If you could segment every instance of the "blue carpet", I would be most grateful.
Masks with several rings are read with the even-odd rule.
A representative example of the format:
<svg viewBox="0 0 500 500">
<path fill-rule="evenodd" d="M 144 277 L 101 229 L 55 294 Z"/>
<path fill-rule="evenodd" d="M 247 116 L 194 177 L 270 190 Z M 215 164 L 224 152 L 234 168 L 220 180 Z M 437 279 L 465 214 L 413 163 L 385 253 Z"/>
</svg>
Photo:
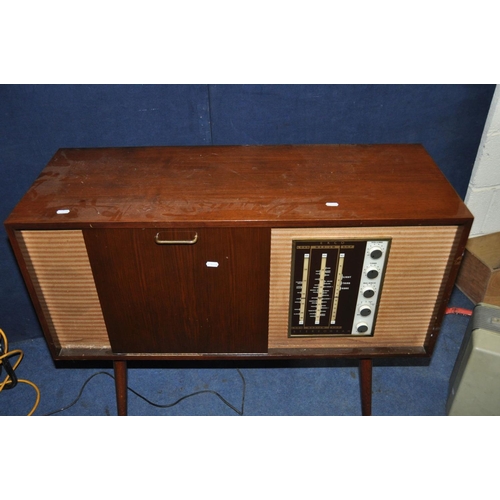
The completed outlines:
<svg viewBox="0 0 500 500">
<path fill-rule="evenodd" d="M 128 410 L 130 416 L 155 415 L 198 416 L 235 416 L 243 409 L 246 416 L 355 416 L 361 414 L 361 406 L 357 363 L 339 360 L 310 363 L 294 361 L 270 364 L 243 363 L 238 365 L 182 368 L 178 363 L 173 367 L 147 367 L 131 365 L 128 371 L 128 386 L 149 401 L 129 391 Z M 377 416 L 445 416 L 448 383 L 469 318 L 458 315 L 446 315 L 432 359 L 386 360 L 374 360 L 372 415 Z M 8 345 L 10 350 L 21 349 L 25 357 L 16 371 L 18 378 L 31 380 L 40 390 L 42 396 L 34 416 L 52 414 L 62 416 L 116 415 L 115 391 L 112 366 L 104 363 L 100 366 L 71 363 L 56 366 L 51 358 L 43 338 L 37 338 Z M 28 414 L 35 402 L 35 390 L 28 385 L 20 383 L 14 388 L 0 393 L 0 416 L 19 416 Z M 473 309 L 473 304 L 456 288 L 449 305 Z M 167 406 L 192 393 L 198 393 L 170 407 L 157 407 L 150 403 Z M 215 392 L 225 399 L 229 405 L 224 402 Z"/>
</svg>

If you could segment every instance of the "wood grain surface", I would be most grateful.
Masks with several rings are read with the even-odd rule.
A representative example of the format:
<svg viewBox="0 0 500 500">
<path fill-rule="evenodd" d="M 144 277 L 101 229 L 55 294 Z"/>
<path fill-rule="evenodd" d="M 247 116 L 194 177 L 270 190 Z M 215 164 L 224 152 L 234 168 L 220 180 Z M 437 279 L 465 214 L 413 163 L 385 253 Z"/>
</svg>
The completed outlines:
<svg viewBox="0 0 500 500">
<path fill-rule="evenodd" d="M 158 230 L 144 229 L 94 229 L 85 231 L 85 238 L 113 351 L 117 353 L 138 352 L 171 353 L 267 353 L 267 337 L 270 236 L 268 229 L 248 228 L 198 228 L 196 244 L 181 244 L 159 245 L 154 241 Z M 192 237 L 191 231 L 165 229 L 160 231 L 164 239 L 184 241 Z"/>
<path fill-rule="evenodd" d="M 59 150 L 9 217 L 8 223 L 13 225 L 56 227 L 61 224 L 71 224 L 75 227 L 114 227 L 126 225 L 156 226 L 245 225 L 296 227 L 315 225 L 331 226 L 399 224 L 403 221 L 464 221 L 471 215 L 442 173 L 422 147 L 417 145 L 295 145 L 291 146 L 240 146 L 68 149 Z"/>
</svg>

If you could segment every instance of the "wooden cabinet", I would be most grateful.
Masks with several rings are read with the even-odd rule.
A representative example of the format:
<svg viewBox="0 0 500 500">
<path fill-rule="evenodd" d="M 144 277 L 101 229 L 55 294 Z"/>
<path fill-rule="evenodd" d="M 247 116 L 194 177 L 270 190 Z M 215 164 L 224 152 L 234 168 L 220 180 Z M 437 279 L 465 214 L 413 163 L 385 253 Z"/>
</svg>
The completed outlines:
<svg viewBox="0 0 500 500">
<path fill-rule="evenodd" d="M 424 149 L 417 145 L 300 145 L 294 146 L 244 146 L 60 149 L 4 223 L 54 359 L 110 359 L 116 363 L 123 411 L 124 362 L 133 359 L 237 359 L 299 357 L 350 357 L 366 361 L 377 356 L 418 356 L 431 355 L 472 222 L 471 214 Z M 366 367 L 364 379 L 369 380 L 371 371 Z"/>
</svg>

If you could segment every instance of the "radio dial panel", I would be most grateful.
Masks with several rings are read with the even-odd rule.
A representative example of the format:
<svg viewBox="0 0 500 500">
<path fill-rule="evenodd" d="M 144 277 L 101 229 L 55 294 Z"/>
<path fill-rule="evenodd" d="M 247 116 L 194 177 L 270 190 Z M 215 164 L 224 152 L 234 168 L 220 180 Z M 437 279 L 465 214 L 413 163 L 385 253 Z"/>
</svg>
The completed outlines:
<svg viewBox="0 0 500 500">
<path fill-rule="evenodd" d="M 292 275 L 290 302 L 289 337 L 310 337 L 359 335 L 368 336 L 373 335 L 378 304 L 386 265 L 389 253 L 390 239 L 378 240 L 351 240 L 292 240 Z"/>
</svg>

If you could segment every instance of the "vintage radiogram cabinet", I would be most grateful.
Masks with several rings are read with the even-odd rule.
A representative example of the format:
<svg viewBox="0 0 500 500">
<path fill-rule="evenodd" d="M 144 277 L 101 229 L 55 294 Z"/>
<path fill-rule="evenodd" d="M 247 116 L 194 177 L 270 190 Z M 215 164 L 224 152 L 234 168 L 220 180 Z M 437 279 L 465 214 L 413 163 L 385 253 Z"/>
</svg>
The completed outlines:
<svg viewBox="0 0 500 500">
<path fill-rule="evenodd" d="M 128 360 L 219 360 L 336 357 L 359 359 L 363 414 L 370 414 L 372 359 L 376 357 L 431 356 L 473 219 L 469 211 L 425 150 L 420 145 L 294 145 L 290 146 L 226 146 L 62 149 L 58 151 L 4 223 L 54 360 L 112 360 L 115 367 L 118 413 L 126 415 L 126 373 Z"/>
</svg>

